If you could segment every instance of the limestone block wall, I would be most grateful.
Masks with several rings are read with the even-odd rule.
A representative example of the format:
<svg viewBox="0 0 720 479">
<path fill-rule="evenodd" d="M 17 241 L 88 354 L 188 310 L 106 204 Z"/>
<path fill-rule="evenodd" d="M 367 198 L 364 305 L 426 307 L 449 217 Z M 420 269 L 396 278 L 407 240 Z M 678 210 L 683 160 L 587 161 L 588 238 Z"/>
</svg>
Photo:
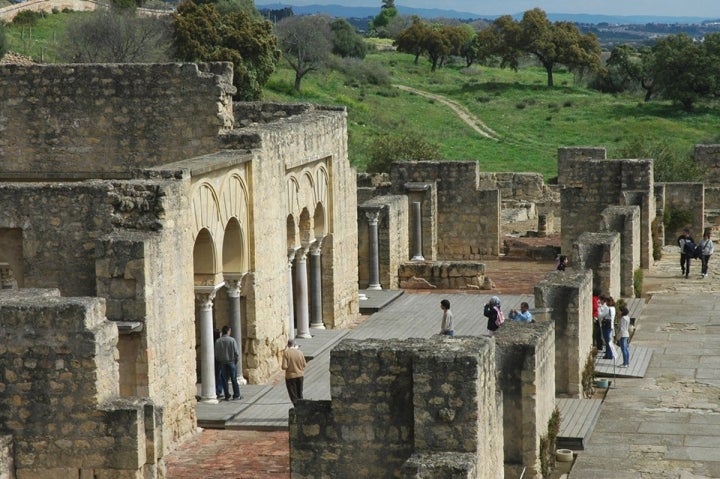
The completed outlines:
<svg viewBox="0 0 720 479">
<path fill-rule="evenodd" d="M 621 238 L 619 233 L 586 233 L 581 235 L 573 247 L 573 258 L 574 268 L 591 271 L 593 276 L 593 287 L 599 288 L 604 294 L 609 294 L 615 298 L 619 298 L 621 293 Z"/>
<path fill-rule="evenodd" d="M 636 206 L 626 207 L 615 206 L 607 208 L 603 213 L 603 231 L 620 233 L 620 256 L 619 260 L 620 270 L 620 278 L 619 293 L 626 298 L 631 298 L 635 296 L 633 281 L 634 271 L 640 267 L 640 208 Z"/>
<path fill-rule="evenodd" d="M 593 283 L 591 271 L 574 269 L 563 272 L 554 271 L 547 274 L 543 280 L 536 284 L 534 291 L 536 308 L 550 308 L 550 317 L 555 325 L 555 394 L 578 398 L 582 395 L 581 379 L 582 371 L 592 346 L 592 307 L 591 303 Z"/>
<path fill-rule="evenodd" d="M 14 65 L 0 65 L 0 160 L 0 178 L 92 178 L 129 177 L 132 169 L 199 155 L 219 148 L 218 133 L 232 127 L 232 71 L 230 63 L 177 64 L 89 64 L 20 66 Z"/>
<path fill-rule="evenodd" d="M 0 479 L 16 479 L 15 471 L 13 439 L 11 435 L 0 436 Z"/>
<path fill-rule="evenodd" d="M 707 185 L 716 185 L 720 184 L 720 144 L 697 144 L 694 149 L 694 155 L 695 163 L 699 170 L 704 173 L 703 182 Z"/>
<path fill-rule="evenodd" d="M 18 13 L 25 10 L 50 12 L 54 9 L 61 11 L 65 9 L 69 9 L 73 11 L 92 11 L 96 9 L 99 3 L 91 0 L 28 0 L 24 2 L 10 5 L 6 7 L 0 8 L 0 19 L 11 22 Z"/>
<path fill-rule="evenodd" d="M 495 384 L 494 343 L 486 338 L 456 338 L 451 340 L 435 337 L 428 340 L 386 340 L 344 341 L 331 352 L 331 401 L 302 401 L 290 414 L 291 474 L 293 478 L 320 478 L 351 477 L 364 478 L 389 477 L 455 477 L 502 478 L 502 419 Z M 464 472 L 452 476 L 443 475 L 452 463 Z"/>
<path fill-rule="evenodd" d="M 541 321 L 531 324 L 509 321 L 498 332 L 495 339 L 497 345 L 495 357 L 498 376 L 498 386 L 502 391 L 505 477 L 519 477 L 526 466 L 525 477 L 541 477 L 540 461 L 539 454 L 541 437 L 548 434 L 548 422 L 555 408 L 555 323 L 548 321 Z"/>
<path fill-rule="evenodd" d="M 603 160 L 607 159 L 606 149 L 602 147 L 560 147 L 558 150 L 558 185 L 566 185 L 579 186 L 572 182 L 577 180 L 573 173 L 577 167 L 575 162 L 579 161 L 595 160 Z"/>
<path fill-rule="evenodd" d="M 682 233 L 682 229 L 686 227 L 690 229 L 691 235 L 697 240 L 701 239 L 702 232 L 705 226 L 705 189 L 703 183 L 664 183 L 665 191 L 665 210 L 672 216 L 674 215 L 680 218 L 687 218 L 686 222 L 676 222 L 676 228 L 671 230 L 666 228 L 665 235 L 665 240 L 666 244 L 676 244 L 677 237 Z"/>
<path fill-rule="evenodd" d="M 399 195 L 386 195 L 372 198 L 359 206 L 357 215 L 358 223 L 358 283 L 360 288 L 367 288 L 369 281 L 370 256 L 369 251 L 369 221 L 366 213 L 371 214 L 379 210 L 378 233 L 379 278 L 383 289 L 398 289 L 400 285 L 398 273 L 401 264 L 410 258 L 409 243 L 409 215 L 407 197 Z"/>
<path fill-rule="evenodd" d="M 354 169 L 350 166 L 347 155 L 346 111 L 342 109 L 317 109 L 303 115 L 290 117 L 267 124 L 259 124 L 229 133 L 222 138 L 226 148 L 237 150 L 250 146 L 252 185 L 248 238 L 253 274 L 252 291 L 247 293 L 248 325 L 248 352 L 255 356 L 256 362 L 248 365 L 245 372 L 250 382 L 262 381 L 279 370 L 279 361 L 287 340 L 287 320 L 289 312 L 287 273 L 288 263 L 288 242 L 287 221 L 290 214 L 297 215 L 297 225 L 302 208 L 308 208 L 311 218 L 318 205 L 322 205 L 324 224 L 312 231 L 316 236 L 324 234 L 321 263 L 323 272 L 322 291 L 323 317 L 326 328 L 338 328 L 359 313 L 358 290 L 358 221 Z M 328 177 L 309 177 L 306 172 L 319 170 L 321 165 Z M 290 178 L 302 180 L 302 188 L 296 189 Z"/>
<path fill-rule="evenodd" d="M 406 185 L 410 183 L 426 183 L 436 185 L 437 191 L 437 260 L 479 260 L 486 256 L 493 256 L 499 254 L 501 246 L 500 239 L 500 218 L 501 198 L 499 190 L 482 190 L 479 186 L 479 168 L 477 162 L 411 162 L 393 163 L 391 171 L 393 193 L 400 194 L 406 192 Z"/>
<path fill-rule="evenodd" d="M 156 463 L 154 448 L 160 441 L 154 437 L 155 427 L 146 428 L 146 416 L 155 414 L 152 402 L 139 400 L 127 401 L 118 398 L 118 366 L 116 360 L 117 327 L 104 317 L 104 301 L 94 298 L 62 298 L 56 295 L 38 294 L 37 290 L 0 290 L 0 362 L 3 366 L 2 381 L 3 393 L 0 397 L 0 429 L 11 433 L 14 441 L 16 474 L 18 479 L 46 479 L 62 477 L 131 478 L 154 478 L 163 465 Z"/>
<path fill-rule="evenodd" d="M 704 222 L 705 226 L 716 230 L 720 228 L 720 186 L 705 186 L 704 191 L 704 204 L 705 217 Z"/>
<path fill-rule="evenodd" d="M 641 207 L 641 266 L 646 269 L 652 266 L 652 239 L 651 226 L 656 214 L 654 192 L 653 160 L 616 160 L 594 159 L 580 156 L 584 149 L 578 149 L 578 158 L 573 157 L 574 148 L 559 149 L 559 167 L 563 167 L 560 176 L 561 198 L 562 250 L 566 255 L 571 251 L 572 245 L 583 232 L 598 232 L 602 223 L 601 215 L 605 208 L 613 205 L 630 206 L 635 205 Z"/>
<path fill-rule="evenodd" d="M 443 289 L 481 289 L 485 282 L 485 264 L 477 262 L 466 262 L 452 261 L 426 262 L 408 262 L 401 264 L 398 273 L 401 288 L 414 289 L 438 288 Z"/>
</svg>

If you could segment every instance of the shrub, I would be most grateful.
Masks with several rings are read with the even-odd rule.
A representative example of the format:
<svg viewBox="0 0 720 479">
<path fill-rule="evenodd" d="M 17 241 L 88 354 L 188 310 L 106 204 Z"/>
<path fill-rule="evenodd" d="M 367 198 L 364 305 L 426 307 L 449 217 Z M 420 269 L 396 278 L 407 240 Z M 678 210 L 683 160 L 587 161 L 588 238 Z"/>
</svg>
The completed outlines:
<svg viewBox="0 0 720 479">
<path fill-rule="evenodd" d="M 682 230 L 683 228 L 688 227 L 692 224 L 693 216 L 690 211 L 671 208 L 666 208 L 663 215 L 663 222 L 665 227 L 665 231 L 674 234 Z"/>
<path fill-rule="evenodd" d="M 33 11 L 27 10 L 23 10 L 16 15 L 13 20 L 12 23 L 16 25 L 35 26 L 38 22 L 44 15 L 40 12 Z"/>
<path fill-rule="evenodd" d="M 332 63 L 332 67 L 342 72 L 346 77 L 346 84 L 357 86 L 370 84 L 369 85 L 385 86 L 390 85 L 390 74 L 380 62 L 366 61 L 355 58 L 347 57 L 349 58 L 335 58 Z"/>
<path fill-rule="evenodd" d="M 595 374 L 594 361 L 594 357 L 591 352 L 587 357 L 581 377 L 581 383 L 583 391 L 583 396 L 586 398 L 592 398 L 594 394 L 594 380 Z"/>
<path fill-rule="evenodd" d="M 393 162 L 404 161 L 427 161 L 440 159 L 439 147 L 424 140 L 421 136 L 414 134 L 406 134 L 402 136 L 392 135 L 384 135 L 375 140 L 370 147 L 370 159 L 367 165 L 367 172 L 372 173 L 386 173 L 390 172 L 390 167 Z"/>
<path fill-rule="evenodd" d="M 695 164 L 691 154 L 675 150 L 664 140 L 654 140 L 641 136 L 633 136 L 620 150 L 620 158 L 635 158 L 639 159 L 648 158 L 654 159 L 654 178 L 656 182 L 681 182 L 696 181 L 701 178 L 702 172 Z"/>
<path fill-rule="evenodd" d="M 642 296 L 643 287 L 644 273 L 642 269 L 639 268 L 634 271 L 633 276 L 633 288 L 635 296 L 639 298 Z"/>
<path fill-rule="evenodd" d="M 560 414 L 558 409 L 556 406 L 548 422 L 548 434 L 540 437 L 539 454 L 541 471 L 542 477 L 548 477 L 555 464 L 555 452 L 557 444 L 557 437 L 559 433 L 560 423 Z"/>
</svg>

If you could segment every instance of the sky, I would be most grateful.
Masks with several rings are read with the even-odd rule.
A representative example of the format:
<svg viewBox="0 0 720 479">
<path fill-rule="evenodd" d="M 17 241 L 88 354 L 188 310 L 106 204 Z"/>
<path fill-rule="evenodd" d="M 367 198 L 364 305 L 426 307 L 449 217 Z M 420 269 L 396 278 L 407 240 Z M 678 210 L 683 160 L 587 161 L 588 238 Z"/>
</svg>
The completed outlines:
<svg viewBox="0 0 720 479">
<path fill-rule="evenodd" d="M 538 7 L 549 13 L 577 13 L 615 15 L 672 16 L 710 17 L 715 18 L 720 17 L 720 0 L 444 0 L 439 2 L 435 0 L 395 0 L 396 6 L 405 6 L 419 8 L 438 8 L 473 13 L 480 15 L 498 15 L 519 13 Z M 379 7 L 383 0 L 256 0 L 256 4 L 280 3 L 296 6 L 315 4 L 333 4 L 358 7 L 363 6 Z"/>
</svg>

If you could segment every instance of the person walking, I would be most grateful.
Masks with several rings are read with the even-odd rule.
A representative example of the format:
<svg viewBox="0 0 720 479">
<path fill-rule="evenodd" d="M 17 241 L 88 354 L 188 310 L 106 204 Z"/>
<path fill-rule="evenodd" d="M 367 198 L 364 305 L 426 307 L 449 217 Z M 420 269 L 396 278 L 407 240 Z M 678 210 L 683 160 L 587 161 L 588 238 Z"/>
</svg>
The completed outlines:
<svg viewBox="0 0 720 479">
<path fill-rule="evenodd" d="M 300 350 L 293 339 L 289 339 L 287 344 L 287 348 L 284 350 L 282 358 L 282 368 L 285 372 L 285 381 L 288 394 L 293 406 L 297 406 L 297 401 L 304 398 L 303 397 L 304 370 L 306 366 L 306 361 L 304 355 Z"/>
<path fill-rule="evenodd" d="M 677 243 L 680 248 L 680 260 L 681 272 L 685 279 L 689 277 L 691 257 L 693 257 L 695 245 L 692 237 L 688 228 L 685 228 L 682 233 L 677 239 Z"/>
<path fill-rule="evenodd" d="M 227 380 L 231 380 L 233 392 L 232 399 L 237 400 L 242 399 L 239 386 L 237 379 L 237 362 L 239 358 L 239 350 L 237 342 L 231 335 L 231 330 L 230 326 L 226 325 L 222 329 L 222 335 L 215 342 L 215 360 L 220 363 L 223 378 L 222 387 L 225 400 L 230 400 L 231 398 Z"/>
<path fill-rule="evenodd" d="M 450 303 L 448 299 L 443 299 L 440 303 L 441 310 L 443 311 L 440 334 L 450 336 L 454 336 L 454 332 L 453 315 L 450 309 Z"/>
<path fill-rule="evenodd" d="M 630 360 L 628 341 L 629 343 L 630 331 L 629 333 L 630 325 L 629 310 L 626 306 L 622 306 L 620 309 L 621 318 L 619 322 L 619 329 L 618 333 L 619 343 L 623 358 L 623 362 L 620 368 L 627 368 L 629 365 L 629 358 Z"/>
<path fill-rule="evenodd" d="M 500 300 L 497 296 L 493 296 L 484 307 L 484 316 L 488 318 L 487 323 L 487 335 L 491 337 L 494 336 L 495 332 L 504 322 L 504 315 L 501 308 Z"/>
<path fill-rule="evenodd" d="M 703 240 L 699 244 L 701 255 L 700 257 L 701 261 L 701 277 L 704 278 L 707 276 L 708 268 L 708 264 L 711 256 L 714 252 L 714 245 L 710 237 L 710 232 L 706 231 L 703 236 Z"/>
</svg>

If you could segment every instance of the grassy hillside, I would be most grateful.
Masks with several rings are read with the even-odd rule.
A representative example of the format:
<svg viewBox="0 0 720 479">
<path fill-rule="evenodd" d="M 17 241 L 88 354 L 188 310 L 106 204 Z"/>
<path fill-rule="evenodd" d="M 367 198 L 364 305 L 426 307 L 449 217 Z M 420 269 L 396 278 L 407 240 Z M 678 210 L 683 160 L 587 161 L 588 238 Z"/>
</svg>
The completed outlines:
<svg viewBox="0 0 720 479">
<path fill-rule="evenodd" d="M 439 144 L 444 158 L 451 160 L 477 160 L 484 171 L 538 171 L 549 177 L 556 176 L 556 151 L 560 146 L 604 146 L 612 158 L 632 139 L 642 135 L 651 143 L 664 141 L 678 155 L 687 154 L 696 143 L 711 141 L 720 129 L 720 110 L 717 106 L 702 108 L 693 114 L 686 114 L 664 102 L 643 103 L 641 97 L 603 94 L 576 85 L 571 73 L 559 72 L 554 76 L 556 87 L 548 89 L 544 69 L 526 67 L 517 72 L 492 68 L 453 66 L 431 73 L 427 61 L 421 59 L 418 65 L 414 65 L 412 56 L 393 52 L 374 52 L 365 61 L 381 64 L 390 71 L 392 84 L 405 85 L 444 96 L 462 104 L 498 134 L 501 140 L 495 141 L 482 137 L 459 119 L 448 107 L 435 101 L 388 86 L 355 85 L 336 72 L 311 73 L 303 81 L 302 94 L 289 94 L 293 73 L 282 67 L 274 75 L 268 85 L 266 98 L 285 101 L 307 101 L 348 105 L 351 162 L 361 170 L 366 163 L 368 147 L 377 136 L 388 133 L 414 132 L 428 141 Z"/>
<path fill-rule="evenodd" d="M 720 105 L 708 105 L 689 115 L 664 102 L 643 103 L 639 96 L 602 94 L 577 85 L 572 74 L 562 71 L 555 73 L 555 88 L 547 88 L 544 70 L 531 66 L 522 68 L 519 72 L 476 66 L 452 65 L 431 73 L 428 62 L 422 58 L 416 66 L 412 56 L 391 51 L 375 51 L 367 56 L 361 69 L 389 74 L 387 84 L 375 85 L 362 82 L 357 75 L 346 75 L 337 71 L 312 72 L 303 79 L 301 94 L 292 90 L 294 74 L 284 63 L 274 73 L 265 90 L 266 100 L 347 105 L 350 160 L 361 171 L 367 163 L 369 147 L 379 135 L 411 133 L 440 146 L 442 156 L 449 160 L 477 160 L 484 171 L 537 171 L 549 178 L 556 175 L 556 151 L 560 146 L 605 146 L 610 157 L 618 157 L 621 149 L 630 141 L 642 136 L 652 143 L 665 142 L 676 156 L 688 155 L 695 143 L 720 141 Z M 47 62 L 55 61 L 55 52 L 71 14 L 59 13 L 47 16 L 31 29 L 8 26 L 9 48 Z M 484 138 L 465 123 L 446 105 L 439 101 L 401 90 L 392 85 L 402 85 L 438 95 L 462 104 L 475 116 L 498 134 L 499 141 Z"/>
</svg>

